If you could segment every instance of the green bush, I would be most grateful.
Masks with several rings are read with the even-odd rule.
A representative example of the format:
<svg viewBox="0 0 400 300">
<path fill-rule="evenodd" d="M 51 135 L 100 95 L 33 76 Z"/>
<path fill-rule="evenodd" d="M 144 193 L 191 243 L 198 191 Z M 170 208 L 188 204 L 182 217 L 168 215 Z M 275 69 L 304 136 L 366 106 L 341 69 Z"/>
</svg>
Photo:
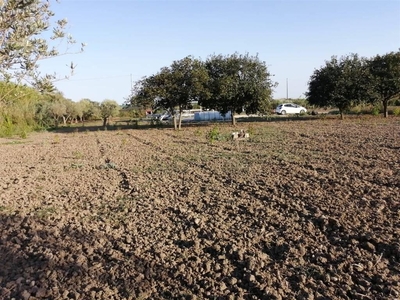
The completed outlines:
<svg viewBox="0 0 400 300">
<path fill-rule="evenodd" d="M 23 86 L 19 86 L 11 83 L 0 82 L 0 105 L 1 109 L 0 116 L 0 137 L 9 137 L 14 135 L 18 135 L 21 137 L 26 137 L 28 133 L 39 127 L 35 118 L 37 104 L 40 100 L 40 94 L 35 90 L 31 88 Z"/>
<path fill-rule="evenodd" d="M 371 113 L 372 115 L 376 116 L 380 114 L 380 108 L 376 106 L 372 108 Z"/>
<path fill-rule="evenodd" d="M 207 140 L 211 143 L 219 139 L 220 133 L 218 127 L 214 126 L 210 131 L 208 131 L 206 136 Z"/>
<path fill-rule="evenodd" d="M 400 116 L 400 107 L 397 107 L 393 109 L 393 114 L 396 116 Z"/>
</svg>

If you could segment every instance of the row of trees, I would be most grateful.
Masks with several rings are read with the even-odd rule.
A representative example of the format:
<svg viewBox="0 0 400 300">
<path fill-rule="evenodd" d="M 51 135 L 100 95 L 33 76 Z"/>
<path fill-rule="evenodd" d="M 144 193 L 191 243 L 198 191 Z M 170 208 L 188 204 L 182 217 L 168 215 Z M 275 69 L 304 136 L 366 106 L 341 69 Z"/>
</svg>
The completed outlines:
<svg viewBox="0 0 400 300">
<path fill-rule="evenodd" d="M 248 113 L 263 112 L 267 107 L 267 103 L 271 100 L 273 89 L 277 84 L 271 80 L 272 76 L 268 70 L 267 65 L 256 56 L 235 54 L 229 55 L 212 55 L 205 62 L 190 56 L 174 62 L 168 67 L 162 68 L 158 73 L 144 78 L 137 82 L 127 101 L 127 105 L 138 109 L 149 108 L 154 110 L 161 109 L 169 111 L 173 117 L 175 129 L 181 128 L 181 121 L 182 111 L 190 106 L 193 101 L 197 101 L 203 108 L 217 110 L 224 114 L 232 112 L 232 123 L 235 124 L 235 114 L 244 111 Z"/>
<path fill-rule="evenodd" d="M 144 78 L 137 82 L 127 102 L 129 106 L 139 109 L 147 108 L 167 110 L 172 114 L 175 129 L 180 128 L 182 111 L 188 108 L 192 101 L 196 101 L 204 108 L 217 110 L 223 113 L 232 112 L 232 123 L 235 124 L 235 114 L 244 111 L 248 113 L 267 113 L 275 83 L 271 80 L 272 76 L 269 72 L 265 62 L 259 60 L 257 56 L 235 54 L 226 56 L 218 55 L 211 55 L 205 62 L 190 56 L 174 62 L 168 67 L 162 68 L 158 73 Z M 390 102 L 400 96 L 400 52 L 392 52 L 384 55 L 377 55 L 371 58 L 366 58 L 353 54 L 338 58 L 334 56 L 320 68 L 315 70 L 310 79 L 306 99 L 310 105 L 320 107 L 338 107 L 342 119 L 344 113 L 355 105 L 382 103 L 385 118 L 388 116 L 388 106 Z"/>
<path fill-rule="evenodd" d="M 10 83 L 0 82 L 0 96 L 2 99 L 2 104 L 0 114 L 0 136 L 10 136 L 15 134 L 24 135 L 29 131 L 43 128 L 56 127 L 60 124 L 64 124 L 80 122 L 84 123 L 84 121 L 102 119 L 104 127 L 111 117 L 118 115 L 120 107 L 116 101 L 112 100 L 105 100 L 100 103 L 87 99 L 83 99 L 78 102 L 65 98 L 61 92 L 55 91 L 51 93 L 42 93 L 35 89 L 30 87 Z"/>
<path fill-rule="evenodd" d="M 308 91 L 306 94 L 309 104 L 322 107 L 338 107 L 342 119 L 345 111 L 356 105 L 381 103 L 384 111 L 384 117 L 388 117 L 388 106 L 391 101 L 397 99 L 400 95 L 400 51 L 375 56 L 371 58 L 360 57 L 356 53 L 338 58 L 334 56 L 320 68 L 315 70 L 310 79 Z"/>
</svg>

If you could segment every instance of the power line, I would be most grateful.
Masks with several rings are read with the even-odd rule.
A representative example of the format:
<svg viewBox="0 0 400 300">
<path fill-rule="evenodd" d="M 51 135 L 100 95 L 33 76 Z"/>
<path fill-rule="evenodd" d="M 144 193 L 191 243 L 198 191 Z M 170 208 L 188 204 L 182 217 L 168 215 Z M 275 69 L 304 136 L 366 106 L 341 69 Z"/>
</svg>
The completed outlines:
<svg viewBox="0 0 400 300">
<path fill-rule="evenodd" d="M 70 79 L 67 81 L 82 81 L 95 80 L 99 80 L 115 78 L 121 78 L 130 77 L 133 75 L 129 74 L 128 74 L 126 75 L 111 76 L 105 77 L 90 78 L 74 79 Z"/>
</svg>

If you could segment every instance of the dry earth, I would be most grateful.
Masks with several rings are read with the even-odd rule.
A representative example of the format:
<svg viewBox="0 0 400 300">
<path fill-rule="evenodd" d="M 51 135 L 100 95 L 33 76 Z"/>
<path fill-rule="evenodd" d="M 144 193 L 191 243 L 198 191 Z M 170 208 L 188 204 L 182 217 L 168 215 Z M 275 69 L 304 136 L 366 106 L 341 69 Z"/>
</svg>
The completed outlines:
<svg viewBox="0 0 400 300">
<path fill-rule="evenodd" d="M 26 140 L 0 139 L 0 299 L 266 299 L 400 299 L 400 119 L 369 118 L 343 121 L 328 120 L 258 123 L 240 123 L 238 128 L 248 129 L 252 138 L 238 143 L 226 140 L 210 142 L 206 135 L 214 126 L 186 128 L 181 132 L 164 129 L 105 131 L 70 133 L 45 133 L 32 135 Z M 234 130 L 226 125 L 218 125 L 223 137 Z"/>
</svg>

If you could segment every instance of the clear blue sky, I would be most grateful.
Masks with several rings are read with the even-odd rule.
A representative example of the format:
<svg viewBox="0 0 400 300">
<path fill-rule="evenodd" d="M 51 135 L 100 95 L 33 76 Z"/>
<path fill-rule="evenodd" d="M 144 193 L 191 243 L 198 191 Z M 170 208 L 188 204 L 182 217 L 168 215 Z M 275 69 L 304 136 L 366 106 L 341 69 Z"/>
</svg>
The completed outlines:
<svg viewBox="0 0 400 300">
<path fill-rule="evenodd" d="M 85 98 L 100 102 L 105 99 L 113 99 L 120 103 L 130 94 L 131 80 L 135 81 L 144 76 L 153 74 L 161 68 L 188 55 L 204 59 L 211 54 L 231 54 L 235 52 L 243 53 L 258 54 L 261 60 L 265 61 L 279 86 L 275 89 L 274 98 L 286 98 L 286 77 L 289 82 L 289 97 L 296 98 L 304 95 L 307 90 L 307 82 L 314 69 L 322 66 L 333 54 L 338 56 L 354 53 L 369 57 L 376 55 L 398 50 L 400 46 L 400 0 L 380 0 L 372 1 L 350 0 L 346 1 L 324 0 L 313 1 L 265 0 L 252 1 L 248 0 L 237 1 L 225 0 L 166 0 L 162 1 L 136 0 L 62 0 L 60 4 L 53 3 L 52 7 L 58 19 L 66 17 L 69 21 L 69 31 L 77 41 L 88 43 L 83 54 L 65 56 L 41 62 L 43 71 L 56 71 L 61 74 L 69 73 L 65 65 L 73 61 L 77 66 L 74 77 L 67 81 L 60 81 L 56 85 L 66 97 L 76 101 Z"/>
</svg>

